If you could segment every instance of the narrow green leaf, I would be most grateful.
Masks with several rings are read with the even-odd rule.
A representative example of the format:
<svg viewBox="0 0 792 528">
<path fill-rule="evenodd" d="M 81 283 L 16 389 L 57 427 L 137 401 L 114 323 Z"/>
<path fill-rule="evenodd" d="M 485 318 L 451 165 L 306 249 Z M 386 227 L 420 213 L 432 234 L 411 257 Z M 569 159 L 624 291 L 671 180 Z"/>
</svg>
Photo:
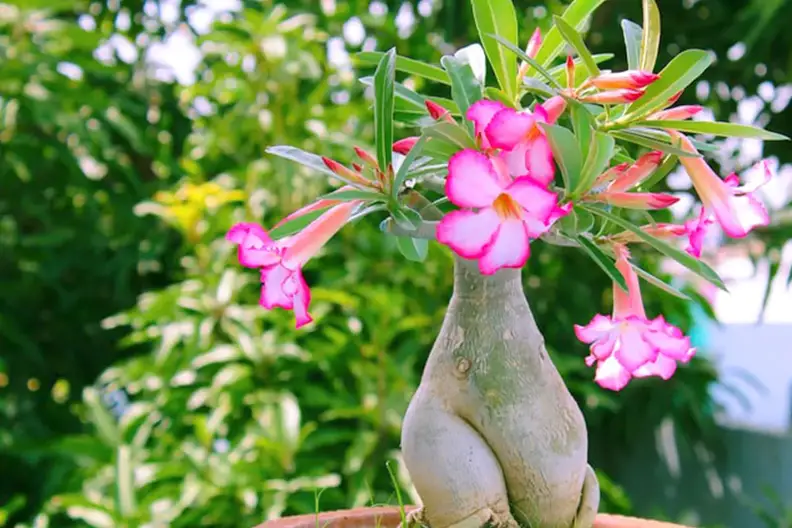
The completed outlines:
<svg viewBox="0 0 792 528">
<path fill-rule="evenodd" d="M 403 236 L 396 237 L 397 245 L 402 255 L 410 261 L 422 262 L 426 259 L 428 252 L 429 240 L 425 239 L 420 239 Z"/>
<path fill-rule="evenodd" d="M 408 176 L 410 168 L 421 153 L 428 139 L 428 135 L 422 135 L 405 157 L 405 158 L 397 171 L 394 178 L 391 190 L 391 195 L 395 198 L 399 193 L 404 182 Z"/>
<path fill-rule="evenodd" d="M 473 71 L 470 65 L 462 62 L 452 56 L 444 56 L 441 60 L 442 65 L 448 73 L 451 80 L 451 89 L 452 97 L 460 111 L 461 115 L 465 115 L 469 107 L 474 103 L 483 98 L 482 88 L 475 76 Z M 473 123 L 465 120 L 472 127 Z"/>
<path fill-rule="evenodd" d="M 308 212 L 304 214 L 284 222 L 278 226 L 272 229 L 269 233 L 272 238 L 276 240 L 296 233 L 300 231 L 313 221 L 323 214 L 331 206 L 329 206 Z"/>
<path fill-rule="evenodd" d="M 493 37 L 497 37 L 514 45 L 518 42 L 518 27 L 516 15 L 512 0 L 471 0 L 475 23 L 479 34 L 480 40 L 500 86 L 509 99 L 514 100 L 517 94 L 517 64 L 513 57 L 507 55 Z"/>
<path fill-rule="evenodd" d="M 600 174 L 606 169 L 612 156 L 615 145 L 615 139 L 611 136 L 603 132 L 595 131 L 591 137 L 591 141 L 587 156 L 584 164 L 581 178 L 573 192 L 573 197 L 576 197 L 589 190 L 597 177 Z"/>
<path fill-rule="evenodd" d="M 557 89 L 562 89 L 561 84 L 544 68 L 533 58 L 529 57 L 524 51 L 510 42 L 498 36 L 494 36 L 497 43 L 511 51 L 520 59 L 526 62 L 539 72 L 543 76 L 547 79 L 550 84 Z"/>
<path fill-rule="evenodd" d="M 589 76 L 594 77 L 598 76 L 600 72 L 599 68 L 591 53 L 588 49 L 579 33 L 565 21 L 560 17 L 554 15 L 553 19 L 555 26 L 561 34 L 564 39 L 575 49 L 578 55 L 582 60 L 588 72 Z"/>
<path fill-rule="evenodd" d="M 421 77 L 444 84 L 450 85 L 450 80 L 446 72 L 436 66 L 401 56 L 397 56 L 396 61 L 395 68 L 399 71 Z M 365 65 L 374 65 L 379 63 L 385 53 L 381 52 L 360 52 L 355 55 L 359 62 Z"/>
<path fill-rule="evenodd" d="M 529 92 L 537 94 L 546 99 L 548 99 L 558 94 L 558 91 L 550 87 L 550 86 L 536 78 L 530 77 L 525 77 L 522 82 L 522 88 Z"/>
<path fill-rule="evenodd" d="M 569 130 L 563 127 L 556 125 L 542 124 L 547 136 L 553 155 L 561 170 L 565 186 L 566 192 L 570 194 L 577 185 L 580 177 L 582 166 L 582 156 L 576 139 L 573 133 Z"/>
<path fill-rule="evenodd" d="M 640 65 L 639 69 L 643 71 L 652 72 L 655 65 L 658 53 L 659 47 L 661 27 L 660 26 L 660 14 L 657 6 L 654 0 L 643 0 L 643 27 L 646 30 L 642 32 Z"/>
<path fill-rule="evenodd" d="M 456 123 L 452 123 L 445 121 L 441 121 L 424 129 L 424 133 L 431 138 L 437 138 L 462 148 L 475 148 L 476 146 L 472 138 L 460 124 Z"/>
<path fill-rule="evenodd" d="M 83 400 L 87 409 L 90 422 L 92 423 L 102 440 L 109 446 L 117 446 L 121 444 L 121 434 L 115 420 L 101 400 L 99 392 L 94 387 L 87 387 L 83 389 Z"/>
<path fill-rule="evenodd" d="M 724 291 L 728 291 L 725 286 L 722 280 L 714 270 L 706 264 L 683 251 L 670 245 L 666 242 L 650 235 L 632 223 L 600 208 L 582 204 L 579 206 L 594 214 L 606 219 L 616 225 L 635 234 L 646 243 L 664 255 L 675 260 L 677 262 Z"/>
<path fill-rule="evenodd" d="M 376 147 L 379 166 L 382 171 L 387 171 L 391 164 L 392 158 L 393 132 L 394 96 L 395 70 L 395 48 L 391 48 L 381 59 L 374 74 L 375 98 L 375 110 L 374 114 Z"/>
<path fill-rule="evenodd" d="M 769 141 L 773 141 L 790 140 L 785 136 L 753 126 L 734 123 L 722 122 L 679 120 L 650 120 L 634 123 L 635 126 L 640 126 L 659 129 L 670 129 L 685 132 L 731 137 L 756 138 Z"/>
<path fill-rule="evenodd" d="M 631 263 L 632 267 L 639 276 L 652 285 L 674 296 L 684 300 L 693 301 L 690 297 L 652 274 Z"/>
<path fill-rule="evenodd" d="M 638 70 L 640 67 L 641 47 L 642 35 L 643 31 L 641 26 L 629 20 L 624 19 L 621 24 L 624 36 L 625 45 L 629 70 Z"/>
<path fill-rule="evenodd" d="M 461 149 L 459 145 L 448 141 L 439 137 L 434 137 L 423 146 L 423 154 L 430 157 L 437 163 L 447 163 L 449 158 Z"/>
<path fill-rule="evenodd" d="M 581 31 L 583 28 L 587 19 L 605 0 L 574 0 L 567 8 L 561 17 L 566 23 L 577 31 Z M 542 43 L 535 57 L 537 63 L 544 67 L 548 67 L 558 56 L 563 49 L 564 45 L 564 40 L 558 28 L 553 26 L 544 38 Z"/>
<path fill-rule="evenodd" d="M 626 113 L 619 121 L 627 122 L 638 116 L 645 115 L 666 105 L 669 99 L 688 86 L 704 72 L 712 63 L 714 59 L 711 53 L 703 50 L 691 49 L 682 52 L 674 57 L 660 73 L 660 78 L 647 87 L 643 96 L 629 106 Z"/>
<path fill-rule="evenodd" d="M 640 133 L 635 130 L 629 129 L 627 130 L 614 130 L 609 132 L 613 137 L 654 150 L 659 150 L 671 154 L 683 157 L 700 157 L 700 156 L 683 150 L 673 146 L 669 143 Z"/>
<path fill-rule="evenodd" d="M 127 445 L 119 445 L 117 450 L 116 459 L 116 477 L 118 511 L 124 519 L 131 519 L 137 511 L 133 469 L 132 465 L 131 448 Z"/>
<path fill-rule="evenodd" d="M 289 146 L 273 146 L 267 148 L 266 152 L 297 163 L 322 173 L 352 186 L 358 187 L 359 183 L 353 182 L 331 171 L 324 163 L 321 157 L 315 154 L 307 152 L 295 147 Z"/>
<path fill-rule="evenodd" d="M 383 201 L 388 198 L 380 192 L 360 190 L 345 190 L 339 190 L 320 196 L 320 199 L 329 199 L 343 201 L 365 200 L 368 201 Z"/>
<path fill-rule="evenodd" d="M 581 248 L 622 290 L 627 291 L 627 286 L 625 278 L 615 265 L 611 258 L 585 235 L 579 234 L 574 237 L 579 243 Z"/>
</svg>

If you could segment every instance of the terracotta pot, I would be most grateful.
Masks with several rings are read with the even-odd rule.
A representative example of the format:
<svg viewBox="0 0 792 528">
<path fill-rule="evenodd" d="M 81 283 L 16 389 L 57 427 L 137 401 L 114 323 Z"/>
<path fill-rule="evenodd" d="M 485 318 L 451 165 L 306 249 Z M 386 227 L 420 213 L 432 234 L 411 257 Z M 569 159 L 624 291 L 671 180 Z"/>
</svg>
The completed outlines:
<svg viewBox="0 0 792 528">
<path fill-rule="evenodd" d="M 255 528 L 396 528 L 401 520 L 400 512 L 398 507 L 372 507 L 321 513 L 317 516 L 311 514 L 284 518 L 267 522 Z M 681 525 L 636 518 L 605 514 L 598 514 L 593 528 L 691 528 Z M 407 512 L 415 507 L 406 507 Z"/>
</svg>

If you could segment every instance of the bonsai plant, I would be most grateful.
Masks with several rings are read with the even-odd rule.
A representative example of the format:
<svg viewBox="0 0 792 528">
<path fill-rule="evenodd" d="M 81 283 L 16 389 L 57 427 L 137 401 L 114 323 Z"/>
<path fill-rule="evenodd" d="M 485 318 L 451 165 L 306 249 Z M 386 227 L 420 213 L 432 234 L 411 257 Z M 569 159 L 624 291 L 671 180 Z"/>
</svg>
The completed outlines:
<svg viewBox="0 0 792 528">
<path fill-rule="evenodd" d="M 553 244 L 584 252 L 613 280 L 613 312 L 569 329 L 591 349 L 584 362 L 594 368 L 593 380 L 607 390 L 620 391 L 634 378 L 653 376 L 668 379 L 696 353 L 688 337 L 658 314 L 651 318 L 643 308 L 640 279 L 672 295 L 685 295 L 632 263 L 631 247 L 654 250 L 719 288 L 726 288 L 716 272 L 699 259 L 704 233 L 715 228 L 736 239 L 769 222 L 768 212 L 752 193 L 772 176 L 764 163 L 762 182 L 743 187 L 737 174 L 722 179 L 709 167 L 703 156 L 712 146 L 687 136 L 694 133 L 775 140 L 786 138 L 751 126 L 690 120 L 701 107 L 673 105 L 681 94 L 714 60 L 709 52 L 686 49 L 655 74 L 660 34 L 659 12 L 654 0 L 644 0 L 644 25 L 623 21 L 629 69 L 620 73 L 599 69 L 612 55 L 591 55 L 578 31 L 602 0 L 575 0 L 544 37 L 537 30 L 521 49 L 514 7 L 510 0 L 470 0 L 481 40 L 432 66 L 390 52 L 361 54 L 361 59 L 377 63 L 375 75 L 360 80 L 373 87 L 376 155 L 357 148 L 353 167 L 288 146 L 273 146 L 268 151 L 324 173 L 344 185 L 283 219 L 269 230 L 255 223 L 237 223 L 227 233 L 243 266 L 261 270 L 261 306 L 293 310 L 298 328 L 310 323 L 310 290 L 301 270 L 344 225 L 371 216 L 384 216 L 381 227 L 409 260 L 424 260 L 432 239 L 455 253 L 454 292 L 421 381 L 403 420 L 402 447 L 405 465 L 422 501 L 401 523 L 438 528 L 472 526 L 592 527 L 600 504 L 596 475 L 587 463 L 587 433 L 582 414 L 549 357 L 522 288 L 521 273 L 534 242 Z M 651 189 L 679 164 L 686 170 L 702 202 L 695 217 L 682 224 L 657 223 L 650 212 L 670 207 L 680 198 Z M 395 81 L 397 70 L 450 86 L 450 98 L 426 97 Z M 419 129 L 421 134 L 394 141 L 394 122 Z M 565 48 L 575 51 L 563 64 L 555 63 Z M 497 83 L 486 83 L 487 59 Z"/>
</svg>

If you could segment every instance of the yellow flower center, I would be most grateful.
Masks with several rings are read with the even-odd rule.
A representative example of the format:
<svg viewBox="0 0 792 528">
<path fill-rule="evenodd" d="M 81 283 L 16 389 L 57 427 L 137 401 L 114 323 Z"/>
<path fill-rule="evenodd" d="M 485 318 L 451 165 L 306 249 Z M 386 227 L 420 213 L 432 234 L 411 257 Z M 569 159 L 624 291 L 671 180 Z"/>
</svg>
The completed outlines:
<svg viewBox="0 0 792 528">
<path fill-rule="evenodd" d="M 493 208 L 500 218 L 504 220 L 511 219 L 521 219 L 521 207 L 508 193 L 501 193 L 495 200 L 492 205 Z"/>
</svg>

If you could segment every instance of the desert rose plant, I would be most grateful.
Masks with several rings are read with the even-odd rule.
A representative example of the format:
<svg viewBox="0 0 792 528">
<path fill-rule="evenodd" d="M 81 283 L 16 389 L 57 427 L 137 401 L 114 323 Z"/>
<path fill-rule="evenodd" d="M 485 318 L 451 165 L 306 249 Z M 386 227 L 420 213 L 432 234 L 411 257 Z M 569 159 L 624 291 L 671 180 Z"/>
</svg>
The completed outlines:
<svg viewBox="0 0 792 528">
<path fill-rule="evenodd" d="M 261 306 L 293 310 L 298 328 L 310 323 L 310 289 L 301 271 L 329 239 L 346 224 L 367 217 L 384 217 L 381 227 L 409 260 L 424 260 L 431 239 L 455 253 L 454 292 L 421 381 L 403 420 L 402 447 L 405 464 L 423 504 L 404 521 L 436 528 L 477 526 L 591 527 L 599 505 L 599 486 L 587 459 L 587 433 L 582 414 L 549 357 L 522 288 L 520 270 L 530 258 L 531 244 L 539 241 L 585 252 L 613 281 L 613 312 L 569 329 L 591 349 L 584 361 L 594 368 L 594 381 L 606 389 L 620 391 L 634 378 L 653 376 L 668 379 L 696 353 L 688 337 L 658 314 L 646 314 L 641 295 L 641 279 L 671 295 L 685 295 L 635 265 L 630 248 L 654 250 L 722 289 L 723 281 L 700 257 L 705 232 L 719 228 L 736 239 L 769 222 L 768 213 L 753 192 L 772 176 L 765 163 L 760 183 L 743 187 L 737 174 L 721 179 L 703 158 L 713 147 L 689 136 L 699 134 L 779 140 L 786 138 L 747 125 L 691 120 L 702 108 L 674 105 L 683 91 L 714 61 L 709 51 L 684 50 L 655 74 L 661 26 L 655 0 L 643 0 L 644 23 L 622 22 L 629 70 L 617 72 L 600 69 L 611 54 L 591 55 L 578 31 L 602 0 L 575 0 L 544 37 L 537 29 L 521 48 L 514 8 L 510 0 L 470 0 L 481 40 L 432 66 L 390 52 L 360 54 L 361 61 L 377 65 L 374 76 L 360 80 L 374 89 L 375 155 L 358 148 L 352 166 L 284 145 L 268 151 L 323 172 L 344 185 L 283 219 L 269 230 L 254 223 L 238 223 L 226 238 L 237 245 L 240 264 L 261 272 Z M 683 224 L 656 223 L 650 212 L 671 207 L 679 198 L 652 189 L 681 163 L 702 202 L 692 218 Z M 397 71 L 449 86 L 450 98 L 426 97 L 395 81 Z M 421 132 L 395 141 L 394 122 Z M 486 84 L 487 59 L 498 84 Z"/>
</svg>

